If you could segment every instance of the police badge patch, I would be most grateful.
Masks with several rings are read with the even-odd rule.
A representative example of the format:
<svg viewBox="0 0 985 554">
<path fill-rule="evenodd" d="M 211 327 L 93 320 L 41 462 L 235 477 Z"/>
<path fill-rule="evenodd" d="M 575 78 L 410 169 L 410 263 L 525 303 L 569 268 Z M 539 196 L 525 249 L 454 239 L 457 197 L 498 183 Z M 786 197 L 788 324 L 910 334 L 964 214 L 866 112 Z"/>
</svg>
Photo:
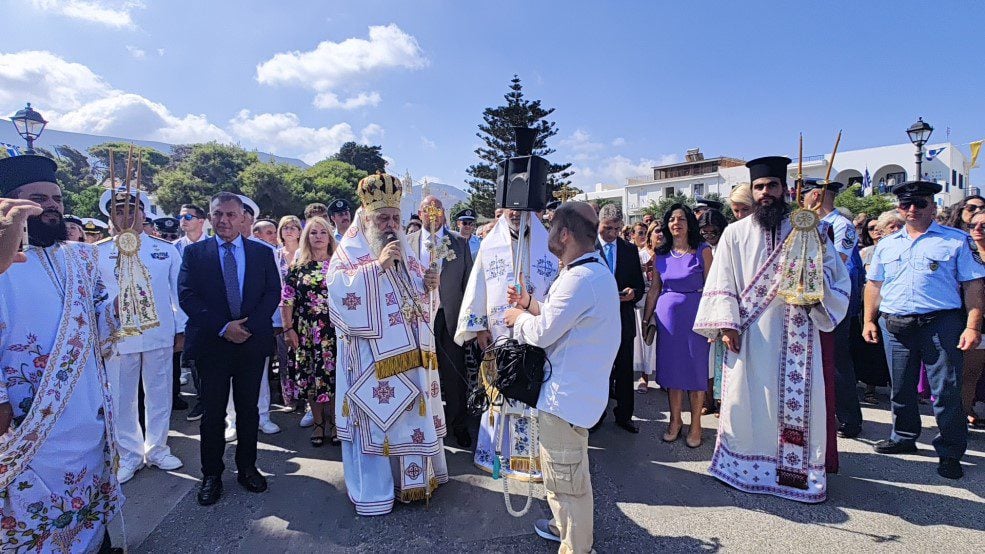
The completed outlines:
<svg viewBox="0 0 985 554">
<path fill-rule="evenodd" d="M 844 239 L 842 241 L 842 247 L 847 250 L 854 247 L 857 239 L 857 234 L 854 228 L 850 225 L 846 225 L 846 231 Z"/>
<path fill-rule="evenodd" d="M 165 260 L 169 258 L 169 254 L 167 252 L 163 252 L 157 251 L 159 252 L 153 252 L 150 256 L 154 259 L 161 260 Z"/>
</svg>

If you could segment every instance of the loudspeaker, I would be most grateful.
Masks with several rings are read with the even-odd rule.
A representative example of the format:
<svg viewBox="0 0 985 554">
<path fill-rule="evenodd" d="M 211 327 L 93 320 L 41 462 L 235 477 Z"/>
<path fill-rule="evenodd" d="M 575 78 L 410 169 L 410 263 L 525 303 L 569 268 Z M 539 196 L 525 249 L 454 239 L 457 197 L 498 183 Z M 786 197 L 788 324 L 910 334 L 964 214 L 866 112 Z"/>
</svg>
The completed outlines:
<svg viewBox="0 0 985 554">
<path fill-rule="evenodd" d="M 497 188 L 496 193 L 497 207 L 508 209 L 524 211 L 542 211 L 549 200 L 549 188 L 547 183 L 549 164 L 547 160 L 541 157 L 529 155 L 511 158 L 499 163 L 497 179 Z"/>
</svg>

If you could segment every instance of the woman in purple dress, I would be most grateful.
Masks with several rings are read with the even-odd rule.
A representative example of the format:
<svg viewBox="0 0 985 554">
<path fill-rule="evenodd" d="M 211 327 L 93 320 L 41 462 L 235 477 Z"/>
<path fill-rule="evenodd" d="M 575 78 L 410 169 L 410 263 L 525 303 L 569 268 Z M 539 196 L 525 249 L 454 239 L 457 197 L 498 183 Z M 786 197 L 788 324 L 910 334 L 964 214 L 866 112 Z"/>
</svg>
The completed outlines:
<svg viewBox="0 0 985 554">
<path fill-rule="evenodd" d="M 691 209 L 682 204 L 674 204 L 663 216 L 664 243 L 656 251 L 652 285 L 647 297 L 645 313 L 657 318 L 657 348 L 656 379 L 660 387 L 669 390 L 670 420 L 667 432 L 662 437 L 665 442 L 673 442 L 680 436 L 683 425 L 682 415 L 685 392 L 689 395 L 691 422 L 686 442 L 688 447 L 696 448 L 701 445 L 701 414 L 707 389 L 709 345 L 707 339 L 692 331 L 706 277 L 712 261 L 711 249 L 702 241 L 698 223 Z"/>
</svg>

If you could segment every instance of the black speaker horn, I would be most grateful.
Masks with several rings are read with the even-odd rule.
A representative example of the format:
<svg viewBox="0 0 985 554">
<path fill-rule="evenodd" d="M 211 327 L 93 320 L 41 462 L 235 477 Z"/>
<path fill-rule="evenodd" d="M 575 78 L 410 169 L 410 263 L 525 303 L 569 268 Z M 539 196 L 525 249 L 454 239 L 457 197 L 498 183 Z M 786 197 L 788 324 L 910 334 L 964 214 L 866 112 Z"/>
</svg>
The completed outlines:
<svg viewBox="0 0 985 554">
<path fill-rule="evenodd" d="M 513 127 L 515 142 L 515 149 L 517 157 L 533 155 L 532 153 L 538 132 L 538 129 L 523 127 Z"/>
</svg>

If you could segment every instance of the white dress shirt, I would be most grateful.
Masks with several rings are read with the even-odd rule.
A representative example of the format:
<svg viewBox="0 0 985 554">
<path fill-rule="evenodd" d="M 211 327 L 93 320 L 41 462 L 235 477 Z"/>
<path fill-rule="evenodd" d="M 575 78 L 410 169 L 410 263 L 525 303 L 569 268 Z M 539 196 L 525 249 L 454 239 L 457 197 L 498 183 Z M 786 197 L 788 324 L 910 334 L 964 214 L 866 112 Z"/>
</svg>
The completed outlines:
<svg viewBox="0 0 985 554">
<path fill-rule="evenodd" d="M 513 334 L 519 342 L 544 348 L 550 363 L 544 369 L 551 372 L 541 390 L 537 409 L 550 413 L 576 426 L 588 428 L 596 423 L 608 400 L 610 372 L 620 343 L 621 329 L 618 291 L 614 277 L 595 251 L 580 257 L 561 270 L 540 307 L 540 315 L 521 314 L 516 321 Z M 594 258 L 598 260 L 570 267 L 585 258 Z"/>
<path fill-rule="evenodd" d="M 421 242 L 419 259 L 423 267 L 427 268 L 430 267 L 430 251 L 428 247 L 432 240 L 430 234 L 426 229 L 422 229 L 420 233 L 420 238 Z M 441 241 L 445 234 L 445 228 L 441 227 L 435 234 L 434 240 L 437 242 Z M 440 270 L 441 264 L 441 260 L 438 260 L 438 267 Z"/>
</svg>

